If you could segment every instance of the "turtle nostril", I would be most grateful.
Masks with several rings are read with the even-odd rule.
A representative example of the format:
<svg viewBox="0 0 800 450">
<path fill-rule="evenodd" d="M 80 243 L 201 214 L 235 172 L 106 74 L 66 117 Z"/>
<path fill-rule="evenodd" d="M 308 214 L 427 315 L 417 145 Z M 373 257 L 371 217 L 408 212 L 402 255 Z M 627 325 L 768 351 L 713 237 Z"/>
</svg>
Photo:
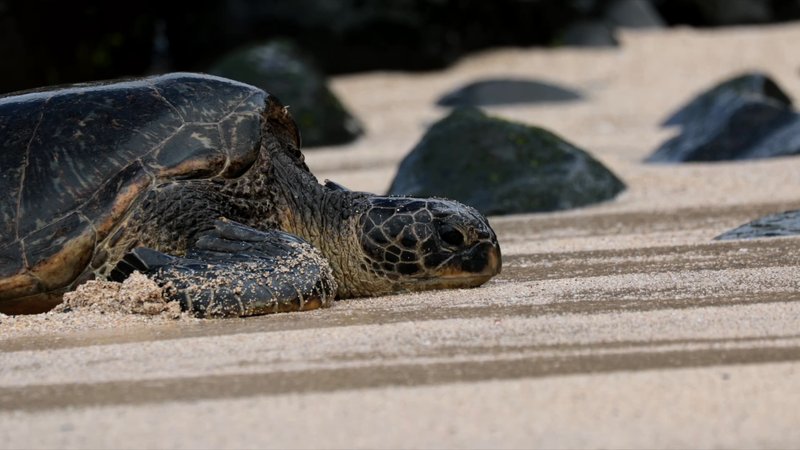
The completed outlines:
<svg viewBox="0 0 800 450">
<path fill-rule="evenodd" d="M 449 225 L 443 225 L 439 230 L 439 234 L 442 240 L 446 243 L 453 246 L 458 246 L 464 243 L 464 237 L 462 233 L 456 229 Z"/>
</svg>

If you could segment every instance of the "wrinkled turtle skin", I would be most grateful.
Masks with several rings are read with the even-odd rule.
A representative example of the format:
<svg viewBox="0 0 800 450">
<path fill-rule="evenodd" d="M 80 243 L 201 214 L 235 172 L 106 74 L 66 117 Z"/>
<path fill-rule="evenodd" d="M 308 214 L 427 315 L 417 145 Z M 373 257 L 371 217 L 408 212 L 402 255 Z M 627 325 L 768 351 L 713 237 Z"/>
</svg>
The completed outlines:
<svg viewBox="0 0 800 450">
<path fill-rule="evenodd" d="M 0 241 L 0 311 L 7 314 L 44 312 L 60 302 L 63 293 L 92 278 L 121 280 L 137 269 L 163 286 L 168 297 L 199 316 L 243 316 L 328 306 L 332 299 L 429 289 L 479 286 L 501 270 L 499 243 L 485 218 L 470 207 L 448 200 L 377 196 L 347 190 L 334 183 L 320 184 L 304 164 L 297 127 L 285 108 L 276 99 L 258 88 L 225 79 L 199 74 L 179 73 L 118 82 L 84 84 L 0 97 Z"/>
</svg>

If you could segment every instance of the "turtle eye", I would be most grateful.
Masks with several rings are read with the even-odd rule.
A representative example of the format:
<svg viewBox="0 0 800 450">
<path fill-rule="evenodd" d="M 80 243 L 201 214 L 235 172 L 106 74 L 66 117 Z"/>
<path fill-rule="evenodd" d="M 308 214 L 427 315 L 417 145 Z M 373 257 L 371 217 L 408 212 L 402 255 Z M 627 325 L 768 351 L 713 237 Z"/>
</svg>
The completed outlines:
<svg viewBox="0 0 800 450">
<path fill-rule="evenodd" d="M 451 226 L 445 224 L 439 228 L 439 234 L 442 240 L 446 243 L 452 246 L 458 246 L 464 243 L 464 237 L 462 233 L 458 230 Z"/>
</svg>

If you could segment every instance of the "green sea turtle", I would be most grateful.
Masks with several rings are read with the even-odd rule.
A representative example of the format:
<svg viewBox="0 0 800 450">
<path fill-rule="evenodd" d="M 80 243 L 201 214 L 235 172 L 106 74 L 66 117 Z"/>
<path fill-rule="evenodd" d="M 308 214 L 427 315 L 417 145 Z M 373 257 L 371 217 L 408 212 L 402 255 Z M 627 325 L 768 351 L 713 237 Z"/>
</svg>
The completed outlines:
<svg viewBox="0 0 800 450">
<path fill-rule="evenodd" d="M 252 86 L 208 75 L 178 73 L 127 81 L 85 84 L 0 97 L 0 232 L 0 313 L 30 313 L 44 311 L 59 303 L 64 292 L 93 277 L 121 280 L 137 269 L 163 286 L 168 297 L 199 316 L 243 316 L 327 306 L 332 299 L 441 288 L 479 286 L 501 270 L 499 243 L 485 218 L 474 209 L 450 200 L 385 197 L 347 190 L 334 183 L 319 184 L 303 161 L 298 130 L 287 111 L 274 97 Z"/>
</svg>

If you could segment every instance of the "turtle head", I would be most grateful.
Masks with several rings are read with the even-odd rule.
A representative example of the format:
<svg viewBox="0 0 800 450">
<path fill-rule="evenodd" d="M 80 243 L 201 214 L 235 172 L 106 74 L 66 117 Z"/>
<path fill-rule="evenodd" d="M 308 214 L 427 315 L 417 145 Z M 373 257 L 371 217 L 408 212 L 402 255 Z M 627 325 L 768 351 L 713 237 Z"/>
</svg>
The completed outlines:
<svg viewBox="0 0 800 450">
<path fill-rule="evenodd" d="M 373 196 L 366 199 L 367 203 L 357 222 L 359 244 L 363 253 L 359 266 L 361 276 L 369 279 L 371 294 L 446 288 L 462 288 L 479 286 L 501 271 L 501 254 L 497 239 L 486 218 L 473 208 L 454 201 L 442 199 L 423 199 L 404 197 L 381 197 Z"/>
</svg>

